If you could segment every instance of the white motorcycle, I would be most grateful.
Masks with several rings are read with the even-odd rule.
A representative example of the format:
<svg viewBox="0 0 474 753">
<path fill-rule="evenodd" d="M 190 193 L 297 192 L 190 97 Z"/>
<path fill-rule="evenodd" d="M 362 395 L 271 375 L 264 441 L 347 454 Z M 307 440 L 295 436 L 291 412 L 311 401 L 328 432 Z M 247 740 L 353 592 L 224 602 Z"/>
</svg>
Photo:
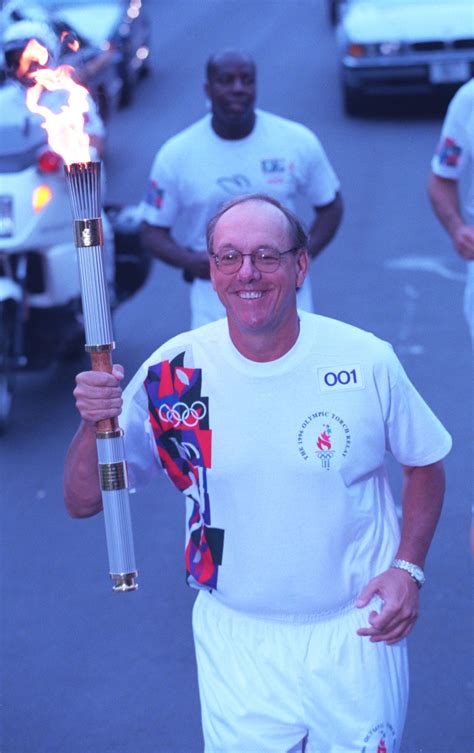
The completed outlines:
<svg viewBox="0 0 474 753">
<path fill-rule="evenodd" d="M 11 410 L 16 377 L 19 371 L 45 368 L 57 360 L 71 358 L 84 353 L 84 334 L 82 321 L 80 284 L 69 201 L 61 158 L 48 147 L 45 131 L 26 108 L 19 119 L 17 101 L 13 108 L 8 99 L 16 97 L 15 87 L 7 85 L 0 87 L 0 107 L 2 114 L 0 125 L 0 432 L 6 429 Z M 137 211 L 134 207 L 109 207 L 106 211 L 104 252 L 109 261 L 112 309 L 129 298 L 143 286 L 150 272 L 151 258 L 139 242 Z"/>
</svg>

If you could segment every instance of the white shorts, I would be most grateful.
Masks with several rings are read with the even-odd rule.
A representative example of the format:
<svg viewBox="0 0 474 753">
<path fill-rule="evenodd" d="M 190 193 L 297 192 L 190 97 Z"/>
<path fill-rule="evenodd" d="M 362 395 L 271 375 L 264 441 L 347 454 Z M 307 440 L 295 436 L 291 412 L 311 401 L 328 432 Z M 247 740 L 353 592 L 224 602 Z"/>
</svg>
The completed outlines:
<svg viewBox="0 0 474 753">
<path fill-rule="evenodd" d="M 391 646 L 373 642 L 356 634 L 357 629 L 368 624 L 367 617 L 374 604 L 359 610 L 352 606 L 332 617 L 308 624 L 271 621 L 248 616 L 225 607 L 207 592 L 200 592 L 193 609 L 193 625 L 197 660 L 205 753 L 397 753 L 404 725 L 408 694 L 408 667 L 405 641 Z"/>
</svg>

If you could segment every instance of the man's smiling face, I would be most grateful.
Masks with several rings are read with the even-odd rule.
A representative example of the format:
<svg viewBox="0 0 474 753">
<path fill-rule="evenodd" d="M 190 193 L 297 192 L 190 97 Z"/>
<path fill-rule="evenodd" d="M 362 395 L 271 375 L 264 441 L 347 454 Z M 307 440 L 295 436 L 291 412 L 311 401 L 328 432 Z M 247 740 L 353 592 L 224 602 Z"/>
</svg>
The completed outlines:
<svg viewBox="0 0 474 753">
<path fill-rule="evenodd" d="M 296 289 L 301 286 L 306 273 L 308 262 L 307 252 L 303 250 L 282 255 L 278 268 L 270 272 L 258 270 L 251 257 L 246 255 L 263 248 L 275 254 L 287 251 L 294 245 L 287 217 L 274 205 L 258 200 L 250 200 L 234 206 L 222 215 L 215 226 L 212 253 L 218 256 L 233 250 L 245 254 L 240 269 L 232 274 L 226 274 L 216 264 L 214 259 L 211 263 L 211 278 L 213 286 L 226 309 L 230 333 L 235 346 L 245 354 L 247 337 L 262 335 L 280 336 L 283 341 L 293 329 L 296 318 Z"/>
</svg>

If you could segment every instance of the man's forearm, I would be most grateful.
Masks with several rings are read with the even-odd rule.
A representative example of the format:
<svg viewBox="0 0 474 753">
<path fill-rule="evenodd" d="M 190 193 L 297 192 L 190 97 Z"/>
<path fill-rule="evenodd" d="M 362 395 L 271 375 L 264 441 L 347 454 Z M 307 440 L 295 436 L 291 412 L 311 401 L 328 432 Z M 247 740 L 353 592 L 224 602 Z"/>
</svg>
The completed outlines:
<svg viewBox="0 0 474 753">
<path fill-rule="evenodd" d="M 164 228 L 153 226 L 143 221 L 140 229 L 140 233 L 142 242 L 152 255 L 170 265 L 176 267 L 184 269 L 188 274 L 190 280 L 196 278 L 209 279 L 210 275 L 210 270 L 209 257 L 207 252 L 196 252 L 186 247 L 179 245 L 171 235 L 169 228 Z"/>
<path fill-rule="evenodd" d="M 428 184 L 428 192 L 430 200 L 436 215 L 451 237 L 454 239 L 455 234 L 460 225 L 464 225 L 459 202 L 458 185 L 456 181 L 444 178 L 431 173 Z"/>
<path fill-rule="evenodd" d="M 66 456 L 64 476 L 64 496 L 67 510 L 72 517 L 88 517 L 94 515 L 102 510 L 101 490 L 98 469 L 98 463 L 95 428 L 82 421 L 80 426 L 71 443 Z"/>
<path fill-rule="evenodd" d="M 153 227 L 143 222 L 140 229 L 141 239 L 145 247 L 149 250 L 152 255 L 173 266 L 181 268 L 185 268 L 190 259 L 193 252 L 177 243 L 170 234 L 168 229 Z"/>
<path fill-rule="evenodd" d="M 445 487 L 445 478 L 443 462 L 439 461 L 430 465 L 417 467 L 404 467 L 403 510 L 402 528 L 400 545 L 396 555 L 398 559 L 403 559 L 423 567 L 436 527 L 442 507 Z"/>
<path fill-rule="evenodd" d="M 316 209 L 316 216 L 311 226 L 309 233 L 309 245 L 308 249 L 309 253 L 312 258 L 316 257 L 328 244 L 334 236 L 341 222 L 343 213 L 343 204 L 341 196 L 338 192 L 333 202 L 325 206 Z"/>
</svg>

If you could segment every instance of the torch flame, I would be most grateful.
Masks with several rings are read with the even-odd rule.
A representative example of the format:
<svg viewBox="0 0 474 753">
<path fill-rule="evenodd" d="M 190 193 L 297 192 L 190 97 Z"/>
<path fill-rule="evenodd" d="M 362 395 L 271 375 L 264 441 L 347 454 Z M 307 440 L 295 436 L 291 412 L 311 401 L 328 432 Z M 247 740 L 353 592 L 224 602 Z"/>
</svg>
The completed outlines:
<svg viewBox="0 0 474 753">
<path fill-rule="evenodd" d="M 48 60 L 49 56 L 47 49 L 40 44 L 36 39 L 30 39 L 21 56 L 19 62 L 17 75 L 20 77 L 27 75 L 30 69 L 31 63 L 38 63 L 43 66 L 45 66 Z"/>
<path fill-rule="evenodd" d="M 74 52 L 78 51 L 80 47 L 80 42 L 70 33 L 72 32 L 64 31 L 61 34 L 61 43 L 65 43 L 69 49 L 70 49 Z"/>
<path fill-rule="evenodd" d="M 20 66 L 26 75 L 36 83 L 27 90 L 26 101 L 28 110 L 43 117 L 42 127 L 46 130 L 50 147 L 61 156 L 66 164 L 90 162 L 89 137 L 84 128 L 84 115 L 89 109 L 87 89 L 74 81 L 72 74 L 74 70 L 70 65 L 61 65 L 56 68 L 40 68 L 30 72 L 30 67 L 34 62 L 44 66 L 48 60 L 48 50 L 33 38 L 27 45 L 20 60 Z M 40 104 L 41 95 L 45 92 L 66 91 L 68 95 L 66 104 L 62 105 L 59 112 L 55 112 L 44 104 Z"/>
</svg>

